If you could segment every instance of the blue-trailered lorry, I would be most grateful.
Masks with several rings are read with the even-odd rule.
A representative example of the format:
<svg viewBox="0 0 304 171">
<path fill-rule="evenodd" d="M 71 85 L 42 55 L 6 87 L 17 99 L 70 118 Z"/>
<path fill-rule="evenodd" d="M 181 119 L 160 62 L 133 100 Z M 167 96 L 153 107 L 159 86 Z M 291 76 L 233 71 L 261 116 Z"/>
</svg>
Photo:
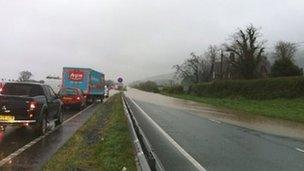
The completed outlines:
<svg viewBox="0 0 304 171">
<path fill-rule="evenodd" d="M 87 102 L 93 102 L 97 100 L 101 100 L 101 102 L 104 98 L 105 90 L 105 75 L 102 73 L 89 68 L 81 68 L 67 67 L 63 67 L 62 80 L 62 87 L 65 88 L 78 88 L 83 91 L 83 92 L 87 99 Z"/>
</svg>

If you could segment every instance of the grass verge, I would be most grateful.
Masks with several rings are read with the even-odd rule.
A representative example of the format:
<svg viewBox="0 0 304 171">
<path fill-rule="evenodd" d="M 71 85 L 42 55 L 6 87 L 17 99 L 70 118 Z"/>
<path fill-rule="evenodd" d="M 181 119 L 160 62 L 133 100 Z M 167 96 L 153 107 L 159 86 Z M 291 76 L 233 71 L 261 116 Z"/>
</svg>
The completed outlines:
<svg viewBox="0 0 304 171">
<path fill-rule="evenodd" d="M 121 94 L 116 94 L 103 104 L 99 106 L 96 112 L 92 116 L 71 138 L 67 143 L 56 152 L 43 168 L 43 170 L 94 170 L 107 171 L 122 170 L 123 167 L 126 167 L 128 171 L 136 170 L 133 147 L 131 141 L 128 129 L 127 121 L 123 113 L 124 112 L 122 103 Z"/>
<path fill-rule="evenodd" d="M 164 94 L 174 97 L 204 103 L 217 107 L 222 108 L 231 109 L 236 111 L 243 112 L 250 114 L 261 115 L 276 118 L 288 120 L 300 122 L 304 122 L 304 98 L 286 99 L 259 100 L 251 100 L 243 98 L 238 99 L 222 98 L 218 98 L 202 97 L 185 94 Z"/>
</svg>

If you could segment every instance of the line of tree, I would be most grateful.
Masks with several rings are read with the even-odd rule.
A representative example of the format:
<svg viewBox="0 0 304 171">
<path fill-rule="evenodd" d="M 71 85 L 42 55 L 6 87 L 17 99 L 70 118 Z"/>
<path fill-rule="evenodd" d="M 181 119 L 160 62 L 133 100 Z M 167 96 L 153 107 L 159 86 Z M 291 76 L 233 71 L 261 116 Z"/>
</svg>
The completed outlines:
<svg viewBox="0 0 304 171">
<path fill-rule="evenodd" d="M 30 71 L 24 70 L 26 71 L 21 71 L 19 74 L 19 76 L 18 81 L 22 82 L 26 82 L 30 80 L 30 79 L 33 75 Z"/>
<path fill-rule="evenodd" d="M 265 52 L 265 41 L 262 37 L 260 30 L 252 25 L 248 25 L 245 29 L 238 29 L 237 32 L 230 36 L 230 42 L 224 44 L 220 46 L 210 45 L 203 55 L 197 55 L 192 52 L 189 57 L 180 65 L 174 65 L 173 67 L 176 71 L 176 75 L 185 82 L 192 83 L 207 82 L 216 79 L 253 79 L 269 77 L 296 76 L 303 75 L 303 70 L 296 65 L 294 60 L 297 49 L 296 44 L 290 42 L 280 41 L 275 45 L 274 52 L 270 54 L 275 59 L 272 67 L 268 59 L 269 54 Z"/>
<path fill-rule="evenodd" d="M 40 80 L 38 81 L 30 78 L 34 77 L 33 76 L 33 75 L 30 71 L 26 70 L 23 70 L 25 71 L 21 71 L 19 74 L 19 77 L 17 81 L 20 82 L 32 82 L 39 83 L 43 83 L 45 82 L 44 80 Z"/>
</svg>

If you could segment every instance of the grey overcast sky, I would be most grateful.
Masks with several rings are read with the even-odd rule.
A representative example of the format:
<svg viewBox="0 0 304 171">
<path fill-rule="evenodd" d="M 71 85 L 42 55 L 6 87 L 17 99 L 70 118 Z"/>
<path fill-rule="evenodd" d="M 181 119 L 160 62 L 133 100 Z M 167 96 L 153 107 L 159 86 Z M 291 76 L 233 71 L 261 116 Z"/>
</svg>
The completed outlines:
<svg viewBox="0 0 304 171">
<path fill-rule="evenodd" d="M 0 78 L 17 78 L 19 70 L 31 70 L 36 79 L 42 79 L 48 74 L 60 75 L 63 66 L 89 67 L 104 72 L 108 78 L 114 78 L 120 75 L 124 76 L 128 82 L 150 76 L 172 72 L 172 65 L 180 63 L 192 52 L 202 53 L 209 44 L 223 44 L 238 27 L 243 27 L 251 23 L 257 27 L 260 27 L 269 47 L 279 40 L 298 42 L 304 41 L 304 0 L 298 0 L 0 0 Z"/>
</svg>

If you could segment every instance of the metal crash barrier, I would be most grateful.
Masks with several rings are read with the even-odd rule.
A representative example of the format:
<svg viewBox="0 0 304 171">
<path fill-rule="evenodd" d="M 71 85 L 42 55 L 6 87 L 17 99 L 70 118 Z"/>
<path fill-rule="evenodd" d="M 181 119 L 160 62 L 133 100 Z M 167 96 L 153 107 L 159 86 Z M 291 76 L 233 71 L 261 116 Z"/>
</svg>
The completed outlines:
<svg viewBox="0 0 304 171">
<path fill-rule="evenodd" d="M 161 163 L 158 159 L 155 153 L 154 153 L 148 140 L 144 134 L 137 121 L 133 114 L 133 113 L 129 106 L 130 106 L 126 96 L 124 94 L 122 98 L 126 117 L 127 117 L 128 121 L 129 128 L 136 153 L 137 166 L 138 170 L 145 171 L 162 171 L 166 170 L 163 167 Z"/>
</svg>

